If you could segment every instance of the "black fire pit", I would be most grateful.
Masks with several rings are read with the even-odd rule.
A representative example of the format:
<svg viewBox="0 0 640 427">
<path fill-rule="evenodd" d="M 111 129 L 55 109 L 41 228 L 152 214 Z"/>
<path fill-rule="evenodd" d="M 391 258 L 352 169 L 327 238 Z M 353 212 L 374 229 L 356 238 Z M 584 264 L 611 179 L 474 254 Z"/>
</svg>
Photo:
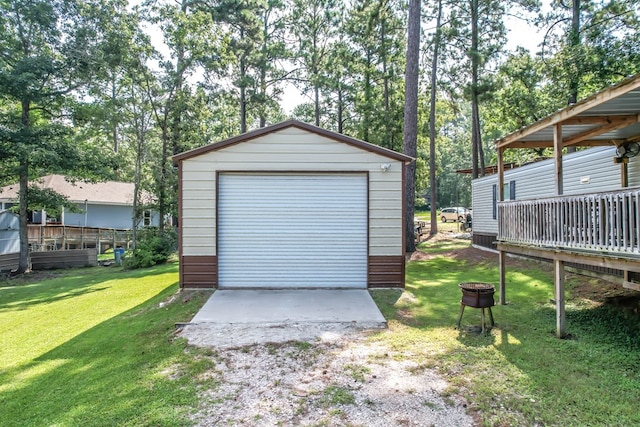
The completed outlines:
<svg viewBox="0 0 640 427">
<path fill-rule="evenodd" d="M 494 297 L 495 289 L 494 285 L 478 282 L 466 282 L 459 284 L 462 294 L 461 304 L 459 317 L 457 323 L 457 328 L 460 328 L 461 321 L 465 306 L 468 306 L 481 309 L 482 323 L 482 333 L 485 333 L 486 329 L 485 318 L 485 308 L 487 308 L 490 316 L 490 326 L 494 327 L 494 319 L 492 314 L 491 307 L 495 305 Z"/>
</svg>

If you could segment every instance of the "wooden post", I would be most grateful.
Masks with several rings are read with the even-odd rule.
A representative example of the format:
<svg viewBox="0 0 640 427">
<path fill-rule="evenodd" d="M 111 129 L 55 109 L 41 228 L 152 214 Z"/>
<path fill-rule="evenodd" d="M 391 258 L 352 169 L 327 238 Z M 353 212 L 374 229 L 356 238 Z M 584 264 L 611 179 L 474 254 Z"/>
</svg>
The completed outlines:
<svg viewBox="0 0 640 427">
<path fill-rule="evenodd" d="M 504 201 L 504 160 L 503 156 L 504 152 L 504 148 L 498 148 L 498 186 L 497 184 L 498 190 L 498 201 Z"/>
<path fill-rule="evenodd" d="M 554 149 L 555 169 L 555 173 L 556 195 L 563 195 L 563 176 L 562 153 L 563 146 L 562 137 L 562 128 L 561 124 L 555 124 L 554 127 Z"/>
<path fill-rule="evenodd" d="M 556 306 L 557 336 L 562 339 L 566 334 L 565 325 L 565 309 L 564 286 L 565 277 L 564 266 L 564 262 L 554 258 L 554 269 L 555 299 Z M 563 195 L 563 167 L 562 156 L 563 145 L 562 136 L 562 125 L 557 123 L 554 127 L 554 151 L 556 196 Z"/>
<path fill-rule="evenodd" d="M 500 294 L 499 301 L 500 305 L 506 305 L 506 294 L 505 296 L 506 288 L 506 279 L 505 274 L 506 264 L 505 266 L 506 258 L 506 253 L 503 251 L 499 251 L 499 267 L 500 283 L 499 281 Z"/>
<path fill-rule="evenodd" d="M 555 297 L 556 309 L 557 331 L 557 338 L 564 338 L 566 334 L 565 321 L 565 306 L 564 285 L 565 279 L 564 262 L 554 258 L 554 265 Z"/>
<path fill-rule="evenodd" d="M 623 158 L 621 164 L 620 162 L 621 174 L 621 187 L 624 188 L 628 187 L 629 183 L 628 178 L 628 163 L 629 159 L 627 158 Z"/>
<path fill-rule="evenodd" d="M 503 156 L 504 152 L 504 148 L 498 148 L 498 168 L 497 201 L 504 201 L 504 160 Z M 506 305 L 506 294 L 505 267 L 505 259 L 506 255 L 504 251 L 499 251 L 499 261 L 500 281 L 499 285 L 500 289 L 500 305 Z M 500 228 L 500 215 L 498 215 L 498 225 Z"/>
</svg>

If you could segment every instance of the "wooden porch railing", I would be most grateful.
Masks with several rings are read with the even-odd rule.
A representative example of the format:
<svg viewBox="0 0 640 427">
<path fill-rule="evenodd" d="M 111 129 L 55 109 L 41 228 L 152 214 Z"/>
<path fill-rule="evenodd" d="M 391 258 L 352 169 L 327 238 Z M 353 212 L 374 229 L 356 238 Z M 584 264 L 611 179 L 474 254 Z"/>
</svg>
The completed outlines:
<svg viewBox="0 0 640 427">
<path fill-rule="evenodd" d="M 105 244 L 110 247 L 114 247 L 118 245 L 128 247 L 131 240 L 131 230 L 107 229 L 101 228 L 55 225 L 28 225 L 28 237 L 31 248 L 38 251 L 47 250 L 55 250 L 75 248 L 79 248 L 83 249 L 88 247 L 100 249 Z"/>
<path fill-rule="evenodd" d="M 531 245 L 554 248 L 616 253 L 620 255 L 640 255 L 640 187 L 613 192 L 554 197 L 542 199 L 498 202 L 498 240 L 502 242 Z"/>
</svg>

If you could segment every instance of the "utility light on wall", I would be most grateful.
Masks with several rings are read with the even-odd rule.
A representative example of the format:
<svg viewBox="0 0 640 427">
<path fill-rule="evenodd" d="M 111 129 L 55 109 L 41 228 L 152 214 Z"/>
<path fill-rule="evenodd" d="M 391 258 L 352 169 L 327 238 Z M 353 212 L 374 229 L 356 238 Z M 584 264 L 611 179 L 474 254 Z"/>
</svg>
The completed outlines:
<svg viewBox="0 0 640 427">
<path fill-rule="evenodd" d="M 382 165 L 381 163 L 381 168 L 382 172 L 387 172 L 391 166 L 391 164 L 389 163 L 383 163 Z"/>
</svg>

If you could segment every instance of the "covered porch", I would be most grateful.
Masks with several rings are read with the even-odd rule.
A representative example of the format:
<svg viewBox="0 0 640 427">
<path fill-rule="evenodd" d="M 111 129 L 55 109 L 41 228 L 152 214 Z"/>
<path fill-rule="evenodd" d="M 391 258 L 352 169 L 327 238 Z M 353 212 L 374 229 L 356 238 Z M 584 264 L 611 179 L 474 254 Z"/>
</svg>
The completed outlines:
<svg viewBox="0 0 640 427">
<path fill-rule="evenodd" d="M 554 269 L 557 336 L 566 336 L 564 295 L 565 263 L 574 263 L 624 271 L 624 286 L 640 290 L 640 285 L 633 281 L 635 273 L 640 273 L 640 187 L 629 187 L 630 173 L 634 183 L 640 175 L 639 167 L 629 168 L 629 160 L 638 154 L 640 139 L 640 75 L 636 75 L 496 141 L 498 152 L 498 189 L 504 189 L 505 149 L 552 147 L 555 167 L 555 197 L 541 199 L 505 201 L 504 191 L 498 191 L 497 213 L 498 225 L 497 245 L 500 267 L 500 304 L 506 304 L 505 258 L 508 253 L 553 260 Z M 610 160 L 619 165 L 619 189 L 603 193 L 563 195 L 563 151 L 569 147 L 590 147 L 612 145 L 617 146 L 617 156 Z"/>
</svg>

